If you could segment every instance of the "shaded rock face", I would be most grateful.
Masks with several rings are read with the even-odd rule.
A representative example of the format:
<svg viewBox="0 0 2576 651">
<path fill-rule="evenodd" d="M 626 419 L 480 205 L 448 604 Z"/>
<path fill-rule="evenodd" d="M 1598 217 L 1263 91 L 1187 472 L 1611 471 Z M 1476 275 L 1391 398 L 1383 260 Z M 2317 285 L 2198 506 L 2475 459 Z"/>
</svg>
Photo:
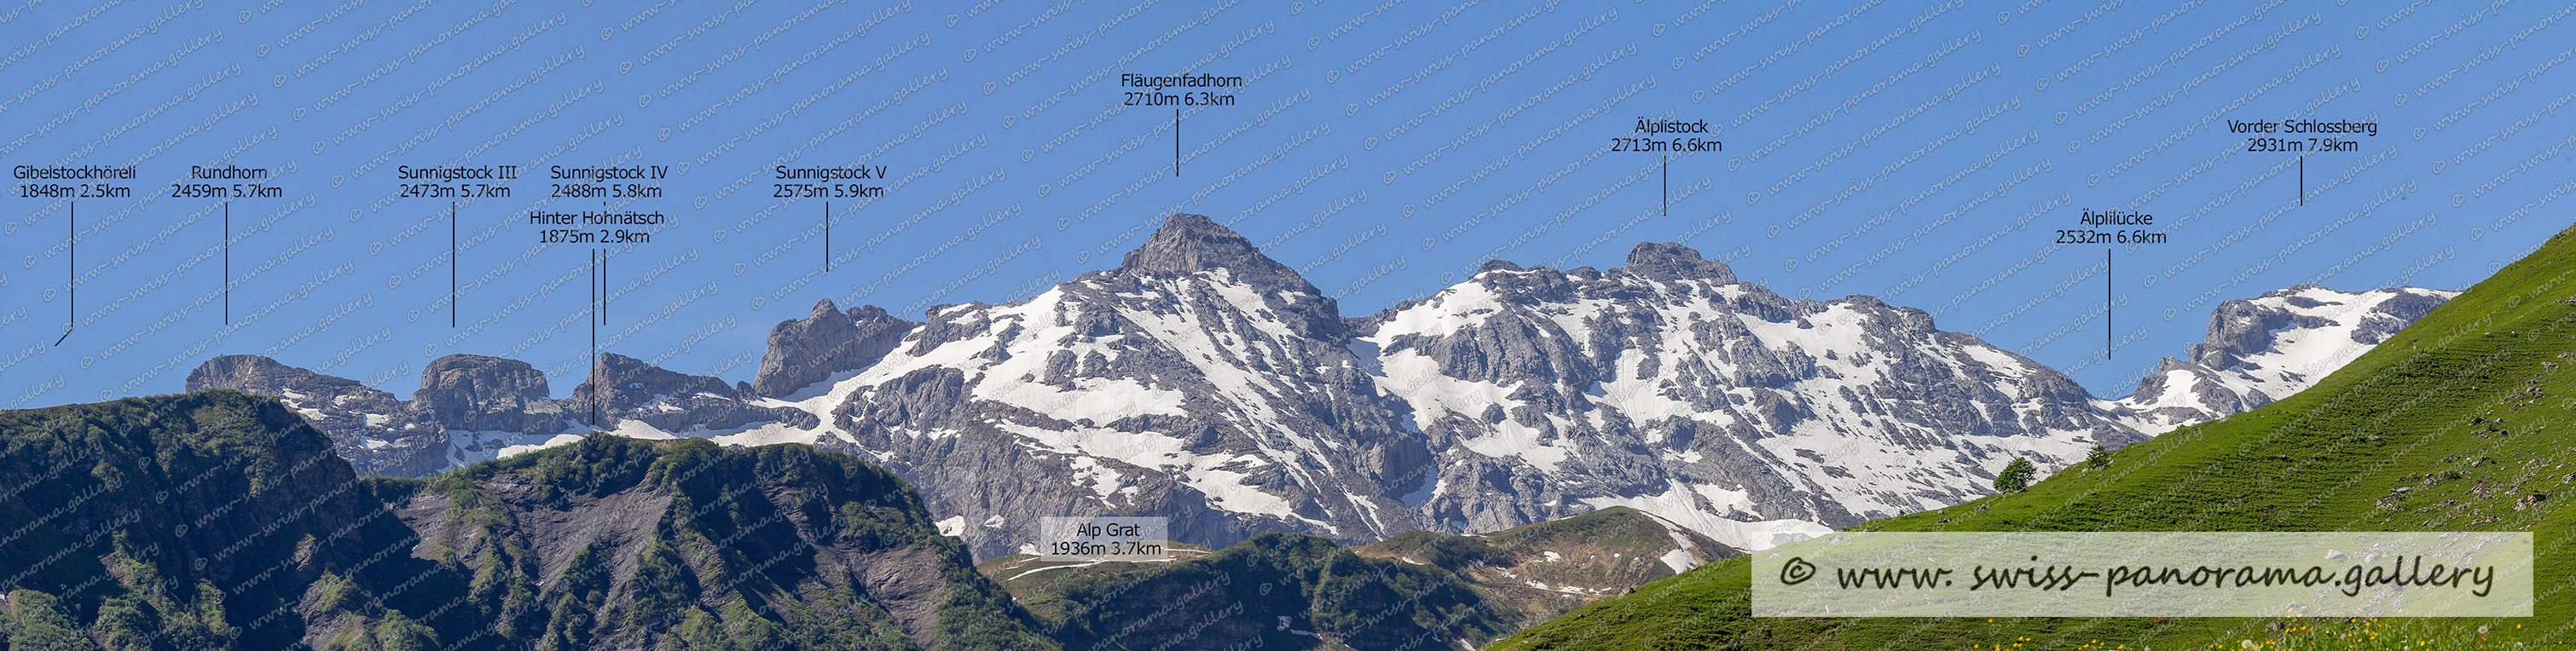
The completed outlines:
<svg viewBox="0 0 2576 651">
<path fill-rule="evenodd" d="M 262 356 L 238 355 L 213 358 L 189 375 L 187 390 L 228 389 L 277 398 L 329 436 L 335 449 L 362 474 L 414 477 L 437 473 L 463 463 L 492 458 L 507 446 L 541 443 L 562 433 L 588 431 L 569 422 L 563 405 L 548 397 L 546 377 L 522 361 L 475 355 L 453 355 L 433 360 L 424 370 L 420 389 L 409 402 L 351 380 L 287 366 Z"/>
<path fill-rule="evenodd" d="M 2459 293 L 2408 287 L 2349 293 L 2310 285 L 2300 285 L 2252 298 L 2223 301 L 2213 312 L 2204 341 L 2191 347 L 2185 359 L 2163 358 L 2132 395 L 2116 403 L 2122 419 L 2138 430 L 2152 434 L 2256 408 L 2304 390 Z"/>
<path fill-rule="evenodd" d="M 412 408 L 451 429 L 507 431 L 533 435 L 563 431 L 563 410 L 550 397 L 545 375 L 523 361 L 486 356 L 461 354 L 436 358 L 425 368 Z"/>
<path fill-rule="evenodd" d="M 793 392 L 830 378 L 833 374 L 866 368 L 894 348 L 904 334 L 919 325 L 890 315 L 874 305 L 856 307 L 843 314 L 828 298 L 817 303 L 808 319 L 780 323 L 772 330 L 761 364 L 751 388 L 758 397 L 785 398 Z"/>
</svg>

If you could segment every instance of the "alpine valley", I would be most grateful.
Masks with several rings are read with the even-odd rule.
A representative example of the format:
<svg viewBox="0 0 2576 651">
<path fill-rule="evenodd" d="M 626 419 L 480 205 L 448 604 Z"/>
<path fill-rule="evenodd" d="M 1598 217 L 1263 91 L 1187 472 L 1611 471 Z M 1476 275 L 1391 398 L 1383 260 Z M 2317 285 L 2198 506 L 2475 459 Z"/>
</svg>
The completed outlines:
<svg viewBox="0 0 2576 651">
<path fill-rule="evenodd" d="M 2051 472 L 2083 458 L 2095 444 L 2113 448 L 2284 398 L 2308 386 L 2454 295 L 2409 287 L 2354 293 L 2304 285 L 2218 306 L 2203 344 L 2159 366 L 2128 398 L 2096 398 L 2060 372 L 1972 336 L 1938 329 L 1928 313 L 1859 295 L 1823 302 L 1782 297 L 1679 244 L 1638 244 L 1619 268 L 1559 270 L 1494 261 L 1461 283 L 1372 315 L 1345 318 L 1333 299 L 1235 233 L 1201 215 L 1175 214 L 1114 269 L 1092 271 L 1020 302 L 933 306 L 915 323 L 869 305 L 843 310 L 829 301 L 773 329 L 755 380 L 743 384 L 674 372 L 617 354 L 601 355 L 589 381 L 554 399 L 544 374 L 518 360 L 457 354 L 432 361 L 412 399 L 254 356 L 217 356 L 192 372 L 185 387 L 273 396 L 320 429 L 360 474 L 414 477 L 581 440 L 594 429 L 641 439 L 702 438 L 730 446 L 798 442 L 872 459 L 916 486 L 937 527 L 986 560 L 1022 551 L 1040 517 L 1121 514 L 1168 516 L 1173 540 L 1217 549 L 1265 532 L 1302 533 L 1360 546 L 1414 531 L 1489 533 L 1625 505 L 1735 549 L 1756 549 L 1872 519 L 1941 508 L 1990 494 L 1991 474 L 2018 455 Z"/>
</svg>

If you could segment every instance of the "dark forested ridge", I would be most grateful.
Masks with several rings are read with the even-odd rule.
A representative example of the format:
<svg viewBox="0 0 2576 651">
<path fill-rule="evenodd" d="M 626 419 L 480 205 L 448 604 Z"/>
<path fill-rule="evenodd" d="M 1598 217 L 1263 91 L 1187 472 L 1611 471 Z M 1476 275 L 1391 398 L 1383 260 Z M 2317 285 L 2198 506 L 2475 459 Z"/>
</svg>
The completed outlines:
<svg viewBox="0 0 2576 651">
<path fill-rule="evenodd" d="M 705 440 L 639 441 L 607 436 L 415 480 L 357 476 L 319 431 L 271 398 L 210 391 L 0 413 L 0 602 L 0 649 L 827 649 L 1018 649 L 1054 647 L 999 587 L 977 575 L 962 544 L 937 534 L 912 487 L 871 463 L 798 445 L 727 449 Z"/>
<path fill-rule="evenodd" d="M 1345 549 L 1325 538 L 1287 533 L 1265 534 L 1216 551 L 1182 545 L 1167 562 L 1055 560 L 1026 553 L 982 562 L 981 570 L 1016 596 L 1067 649 L 1199 649 L 1288 648 L 1422 649 L 1471 647 L 1698 564 L 1740 553 L 1639 510 L 1614 507 L 1584 515 L 1477 536 L 1413 531 L 1378 544 Z"/>
<path fill-rule="evenodd" d="M 1450 649 L 1481 644 L 1525 625 L 1522 612 L 1447 569 L 1361 556 L 1322 537 L 1271 532 L 1186 561 L 1133 564 L 1124 571 L 1076 575 L 1030 587 L 1022 600 L 1048 611 L 1047 629 L 1068 649 Z M 1025 557 L 1007 557 L 986 563 L 990 569 Z"/>
</svg>

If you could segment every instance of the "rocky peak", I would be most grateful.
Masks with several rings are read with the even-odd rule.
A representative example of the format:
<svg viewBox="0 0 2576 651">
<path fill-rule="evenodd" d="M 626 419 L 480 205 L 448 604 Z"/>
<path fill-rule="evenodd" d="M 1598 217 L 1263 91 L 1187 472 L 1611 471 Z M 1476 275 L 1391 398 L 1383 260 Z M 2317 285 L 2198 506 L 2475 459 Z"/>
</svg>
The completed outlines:
<svg viewBox="0 0 2576 651">
<path fill-rule="evenodd" d="M 2245 300 L 2227 300 L 2214 309 L 2203 343 L 2193 345 L 2188 354 L 2192 361 L 2214 369 L 2225 369 L 2243 365 L 2245 357 L 2261 353 L 2273 347 L 2273 333 L 2290 328 L 2307 329 L 2329 325 L 2331 321 L 2321 316 Z M 2299 299 L 2297 292 L 2317 286 L 2301 285 L 2268 293 L 2259 298 L 2278 298 Z M 2293 307 L 2311 307 L 2315 301 L 2301 301 Z"/>
<path fill-rule="evenodd" d="M 597 379 L 607 388 L 603 395 L 617 397 L 609 400 L 609 404 L 620 404 L 638 394 L 645 396 L 660 394 L 676 396 L 709 393 L 725 396 L 733 396 L 736 388 L 715 377 L 688 375 L 654 366 L 642 360 L 613 353 L 602 353 Z"/>
<path fill-rule="evenodd" d="M 1632 274 L 1656 281 L 1705 280 L 1717 284 L 1730 284 L 1738 281 L 1726 264 L 1703 258 L 1695 249 L 1676 243 L 1661 243 L 1647 242 L 1636 245 L 1629 253 L 1622 269 Z"/>
<path fill-rule="evenodd" d="M 184 385 L 187 391 L 228 389 L 259 395 L 282 396 L 288 388 L 304 394 L 325 393 L 383 393 L 353 380 L 318 374 L 308 370 L 285 365 L 265 356 L 253 355 L 226 355 L 210 359 L 191 372 Z"/>
<path fill-rule="evenodd" d="M 782 321 L 773 329 L 751 390 L 761 396 L 781 398 L 830 378 L 833 374 L 863 369 L 875 363 L 900 342 L 902 337 L 920 324 L 894 317 L 874 305 L 862 305 L 841 313 L 829 298 L 817 302 L 807 319 Z"/>
<path fill-rule="evenodd" d="M 1118 271 L 1124 275 L 1158 272 L 1183 274 L 1226 269 L 1236 281 L 1270 290 L 1317 293 L 1316 288 L 1290 268 L 1265 256 L 1248 239 L 1202 215 L 1176 213 L 1140 247 L 1126 254 Z"/>
<path fill-rule="evenodd" d="M 2212 312 L 2204 342 L 2193 345 L 2184 359 L 2163 358 L 2132 395 L 2119 401 L 2135 428 L 2154 435 L 2191 423 L 2246 411 L 2302 391 L 2451 298 L 2456 292 L 2406 287 L 2347 293 L 2304 283 L 2251 298 L 2223 301 Z"/>
<path fill-rule="evenodd" d="M 1205 272 L 1222 272 L 1223 282 L 1252 289 L 1261 295 L 1267 314 L 1249 314 L 1255 318 L 1272 319 L 1303 336 L 1324 341 L 1339 341 L 1346 333 L 1336 300 L 1321 295 L 1320 291 L 1291 268 L 1263 255 L 1251 241 L 1202 215 L 1176 213 L 1140 247 L 1126 254 L 1117 270 L 1087 274 L 1085 279 L 1109 282 L 1112 286 L 1129 287 L 1157 278 L 1187 277 Z"/>
<path fill-rule="evenodd" d="M 435 359 L 424 369 L 420 388 L 416 393 L 411 406 L 450 428 L 465 430 L 495 430 L 534 434 L 564 430 L 559 406 L 550 398 L 546 376 L 523 361 L 478 355 L 458 354 Z"/>
<path fill-rule="evenodd" d="M 2215 308 L 2203 343 L 2194 345 L 2188 354 L 2191 361 L 2215 369 L 2230 369 L 2245 365 L 2249 359 L 2275 351 L 2280 344 L 2278 334 L 2285 330 L 2330 328 L 2351 330 L 2339 335 L 2359 345 L 2375 344 L 2448 300 L 2455 293 L 2401 287 L 2362 293 L 2341 292 L 2306 283 L 2244 299 L 2225 301 Z"/>
</svg>

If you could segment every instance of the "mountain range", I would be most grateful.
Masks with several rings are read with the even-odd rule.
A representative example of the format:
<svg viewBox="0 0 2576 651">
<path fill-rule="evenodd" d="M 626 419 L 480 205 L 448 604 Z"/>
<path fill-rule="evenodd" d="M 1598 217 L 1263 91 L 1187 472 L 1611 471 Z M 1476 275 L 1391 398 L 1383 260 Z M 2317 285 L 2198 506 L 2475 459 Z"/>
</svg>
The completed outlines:
<svg viewBox="0 0 2576 651">
<path fill-rule="evenodd" d="M 732 446 L 795 442 L 868 457 L 917 485 L 941 532 L 963 538 L 979 559 L 1019 552 L 1043 515 L 1122 514 L 1168 516 L 1173 539 L 1217 548 L 1266 532 L 1299 532 L 1357 546 L 1412 531 L 1491 532 L 1627 505 L 1737 549 L 1756 549 L 1872 519 L 1940 508 L 1989 494 L 1992 473 L 2017 456 L 2054 472 L 2098 445 L 2113 448 L 2281 399 L 2308 386 L 2454 295 L 2409 287 L 2352 294 L 2305 285 L 2220 305 L 2188 359 L 2166 359 L 2128 398 L 2096 398 L 2059 371 L 1972 336 L 1938 329 L 1928 313 L 1859 295 L 1823 302 L 1782 297 L 1679 244 L 1641 243 L 1615 269 L 1522 267 L 1502 260 L 1440 292 L 1363 317 L 1344 317 L 1333 299 L 1235 233 L 1199 215 L 1177 214 L 1113 269 L 1093 271 L 1018 303 L 933 306 L 915 323 L 868 305 L 844 310 L 828 301 L 773 330 L 755 380 L 729 384 L 606 353 L 567 398 L 552 398 L 544 375 L 519 360 L 456 354 L 432 362 L 412 400 L 255 356 L 219 356 L 190 373 L 186 387 L 273 395 L 321 429 L 361 473 L 409 477 L 578 441 L 595 429 L 643 439 L 704 438 Z"/>
<path fill-rule="evenodd" d="M 2251 322 L 2286 333 L 2264 348 L 2230 344 L 2220 337 L 2165 366 L 2161 408 L 2197 408 L 2178 395 L 2206 399 L 2198 405 L 2225 407 L 2232 399 L 2269 401 L 2242 413 L 2171 429 L 2150 440 L 2061 471 L 2022 490 L 1850 527 L 1859 532 L 2520 532 L 2530 535 L 2530 588 L 2498 589 L 2480 598 L 2531 605 L 2526 617 L 2344 617 L 2299 606 L 2278 617 L 1754 617 L 1754 591 L 1784 577 L 1754 572 L 1744 557 L 1721 560 L 1592 604 L 1484 648 L 1499 650 L 1808 649 L 2551 649 L 2576 643 L 2576 565 L 2568 493 L 2576 488 L 2576 453 L 2565 430 L 2576 422 L 2576 281 L 2576 230 L 2571 228 L 2399 330 L 2369 315 L 2383 309 L 2298 287 L 2222 310 L 2212 321 L 2232 329 Z M 2377 345 L 2331 369 L 2302 364 L 2298 354 L 2352 348 L 2365 339 Z M 2362 568 L 2369 550 L 2320 553 L 2326 568 Z M 2383 603 L 2409 587 L 2354 587 L 2358 600 Z M 2116 565 L 2161 563 L 2152 549 Z M 2306 318 L 2330 319 L 2338 326 L 2298 326 Z M 2378 305 L 2418 299 L 2387 295 Z M 1910 557 L 1896 563 L 1939 563 Z"/>
</svg>

